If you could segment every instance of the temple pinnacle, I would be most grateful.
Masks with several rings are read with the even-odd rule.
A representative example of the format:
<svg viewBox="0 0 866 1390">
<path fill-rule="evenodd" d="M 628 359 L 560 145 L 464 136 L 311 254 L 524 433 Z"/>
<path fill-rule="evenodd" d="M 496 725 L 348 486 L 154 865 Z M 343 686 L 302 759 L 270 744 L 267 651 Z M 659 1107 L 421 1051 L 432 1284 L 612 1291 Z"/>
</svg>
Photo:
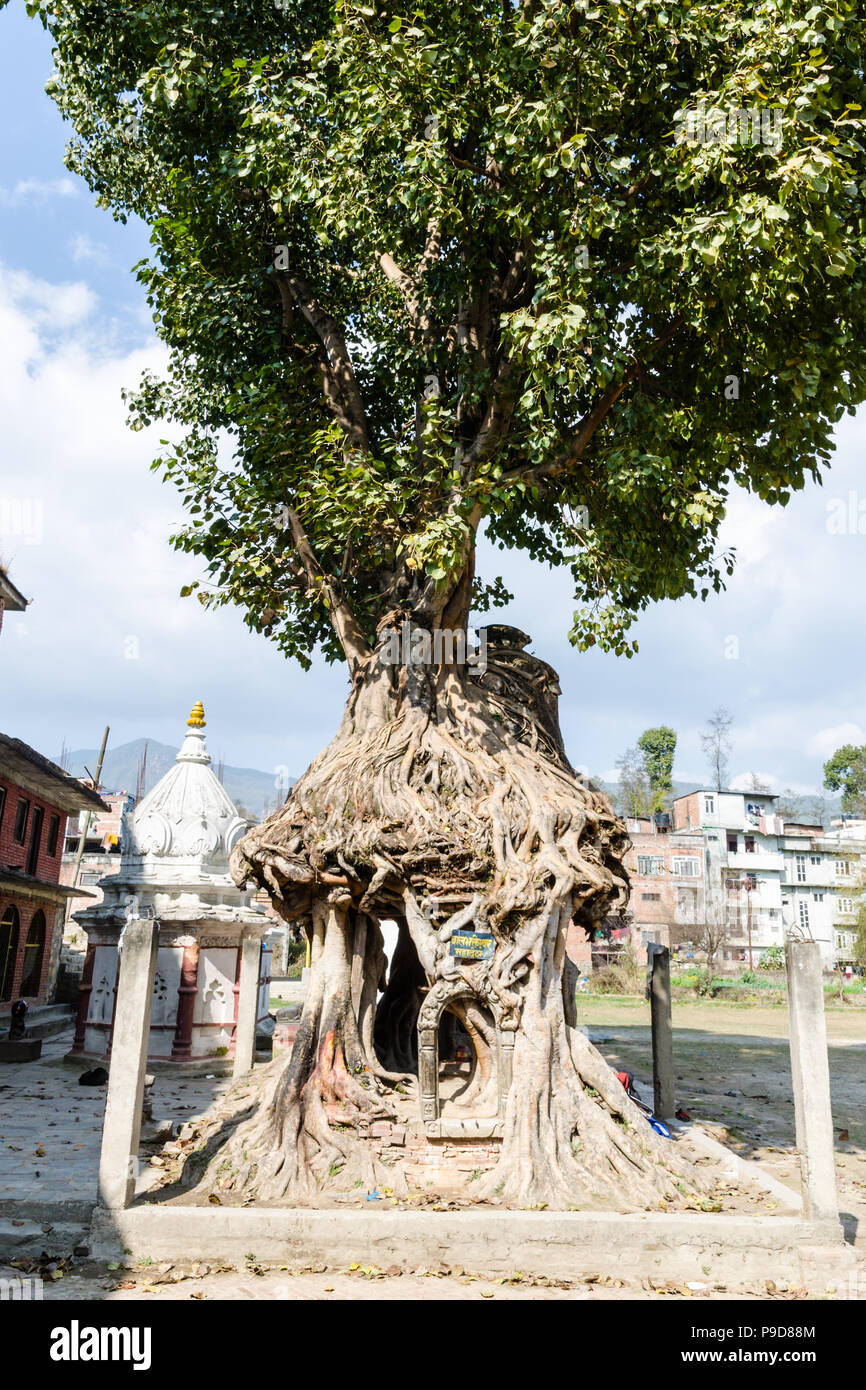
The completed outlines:
<svg viewBox="0 0 866 1390">
<path fill-rule="evenodd" d="M 204 710 L 202 702 L 198 701 L 193 707 L 187 722 L 188 726 L 194 728 L 205 728 Z"/>
</svg>

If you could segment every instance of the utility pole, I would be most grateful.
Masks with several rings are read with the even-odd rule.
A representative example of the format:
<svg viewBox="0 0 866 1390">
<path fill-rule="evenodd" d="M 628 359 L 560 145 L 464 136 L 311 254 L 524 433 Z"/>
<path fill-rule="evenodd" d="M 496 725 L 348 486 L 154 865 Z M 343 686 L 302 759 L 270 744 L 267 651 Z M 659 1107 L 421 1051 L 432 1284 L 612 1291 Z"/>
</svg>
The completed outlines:
<svg viewBox="0 0 866 1390">
<path fill-rule="evenodd" d="M 87 810 L 74 861 L 71 886 L 74 890 L 78 885 L 78 879 L 87 836 L 91 820 L 92 812 Z M 94 781 L 94 789 L 98 794 L 103 763 L 110 727 L 106 725 L 98 757 Z M 67 921 L 70 915 L 73 898 L 67 900 L 66 917 Z"/>
<path fill-rule="evenodd" d="M 746 891 L 747 911 L 748 962 L 750 973 L 753 969 L 752 932 L 751 892 L 752 886 L 750 877 L 747 875 L 744 881 Z"/>
</svg>

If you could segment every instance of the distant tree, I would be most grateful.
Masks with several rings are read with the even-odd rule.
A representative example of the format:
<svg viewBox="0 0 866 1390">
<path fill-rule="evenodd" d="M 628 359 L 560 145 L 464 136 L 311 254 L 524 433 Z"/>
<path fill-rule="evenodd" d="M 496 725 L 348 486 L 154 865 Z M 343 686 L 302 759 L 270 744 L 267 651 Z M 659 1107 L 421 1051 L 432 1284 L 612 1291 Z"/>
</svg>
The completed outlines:
<svg viewBox="0 0 866 1390">
<path fill-rule="evenodd" d="M 652 794 L 643 759 L 637 747 L 632 747 L 627 749 L 616 764 L 619 776 L 619 786 L 615 797 L 619 813 L 624 816 L 635 817 L 644 817 L 650 814 Z"/>
<path fill-rule="evenodd" d="M 856 746 L 849 744 L 840 747 L 824 765 L 824 786 L 832 791 L 841 791 L 841 808 L 843 813 L 859 816 L 866 815 L 866 746 Z"/>
<path fill-rule="evenodd" d="M 812 798 L 809 802 L 807 812 L 810 822 L 823 827 L 828 817 L 828 805 L 825 797 L 819 795 Z"/>
<path fill-rule="evenodd" d="M 666 794 L 672 790 L 672 773 L 677 740 L 677 733 L 667 725 L 645 730 L 638 740 L 637 747 L 642 751 L 644 769 L 651 793 L 651 810 L 656 811 L 663 809 L 667 799 Z"/>
<path fill-rule="evenodd" d="M 771 790 L 769 783 L 753 771 L 748 774 L 745 791 L 761 794 L 769 794 Z"/>
<path fill-rule="evenodd" d="M 854 957 L 857 964 L 866 969 L 866 900 L 861 900 L 858 912 L 856 927 L 856 934 L 854 946 Z"/>
<path fill-rule="evenodd" d="M 723 887 L 707 885 L 704 901 L 704 909 L 701 920 L 696 924 L 694 936 L 695 944 L 706 953 L 707 989 L 711 988 L 717 961 L 725 945 L 731 937 L 734 924 L 726 891 Z"/>
<path fill-rule="evenodd" d="M 805 808 L 805 798 L 790 788 L 785 788 L 779 795 L 776 804 L 776 813 L 785 820 L 796 821 L 808 814 Z"/>
<path fill-rule="evenodd" d="M 719 707 L 709 719 L 706 730 L 700 735 L 701 743 L 704 754 L 710 764 L 712 780 L 718 793 L 722 791 L 727 780 L 729 758 L 731 747 L 730 732 L 734 719 L 724 707 Z"/>
</svg>

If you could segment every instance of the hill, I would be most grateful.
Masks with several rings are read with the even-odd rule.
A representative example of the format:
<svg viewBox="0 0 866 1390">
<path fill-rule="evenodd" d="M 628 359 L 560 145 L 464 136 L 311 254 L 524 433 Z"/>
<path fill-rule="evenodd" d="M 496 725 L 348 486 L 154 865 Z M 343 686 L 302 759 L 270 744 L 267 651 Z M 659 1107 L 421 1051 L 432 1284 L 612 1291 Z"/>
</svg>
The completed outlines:
<svg viewBox="0 0 866 1390">
<path fill-rule="evenodd" d="M 102 783 L 104 790 L 135 792 L 141 759 L 147 746 L 147 762 L 143 791 L 148 792 L 175 762 L 177 748 L 152 739 L 141 738 L 113 747 L 109 744 L 103 764 Z M 222 783 L 233 801 L 256 817 L 274 809 L 278 799 L 282 800 L 274 774 L 251 768 L 243 768 L 225 765 L 222 771 Z M 98 755 L 98 749 L 76 749 L 65 755 L 65 767 L 72 776 L 86 776 L 86 768 L 94 772 Z M 213 769 L 218 773 L 218 762 L 214 758 Z M 289 777 L 287 786 L 297 779 Z"/>
</svg>

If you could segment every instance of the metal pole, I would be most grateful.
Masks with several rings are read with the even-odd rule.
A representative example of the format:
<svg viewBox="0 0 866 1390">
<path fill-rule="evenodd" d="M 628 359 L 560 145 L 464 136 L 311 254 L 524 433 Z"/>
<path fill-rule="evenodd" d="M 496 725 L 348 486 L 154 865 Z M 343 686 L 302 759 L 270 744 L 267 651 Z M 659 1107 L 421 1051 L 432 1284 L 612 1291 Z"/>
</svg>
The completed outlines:
<svg viewBox="0 0 866 1390">
<path fill-rule="evenodd" d="M 81 862 L 92 815 L 89 810 L 85 815 L 84 825 L 80 836 L 73 867 L 71 887 L 77 888 Z M 103 763 L 109 733 L 109 726 L 106 726 L 104 732 L 98 758 L 95 776 L 95 789 L 98 793 Z M 66 914 L 66 920 L 68 921 L 74 899 L 70 897 L 67 901 Z"/>
</svg>

